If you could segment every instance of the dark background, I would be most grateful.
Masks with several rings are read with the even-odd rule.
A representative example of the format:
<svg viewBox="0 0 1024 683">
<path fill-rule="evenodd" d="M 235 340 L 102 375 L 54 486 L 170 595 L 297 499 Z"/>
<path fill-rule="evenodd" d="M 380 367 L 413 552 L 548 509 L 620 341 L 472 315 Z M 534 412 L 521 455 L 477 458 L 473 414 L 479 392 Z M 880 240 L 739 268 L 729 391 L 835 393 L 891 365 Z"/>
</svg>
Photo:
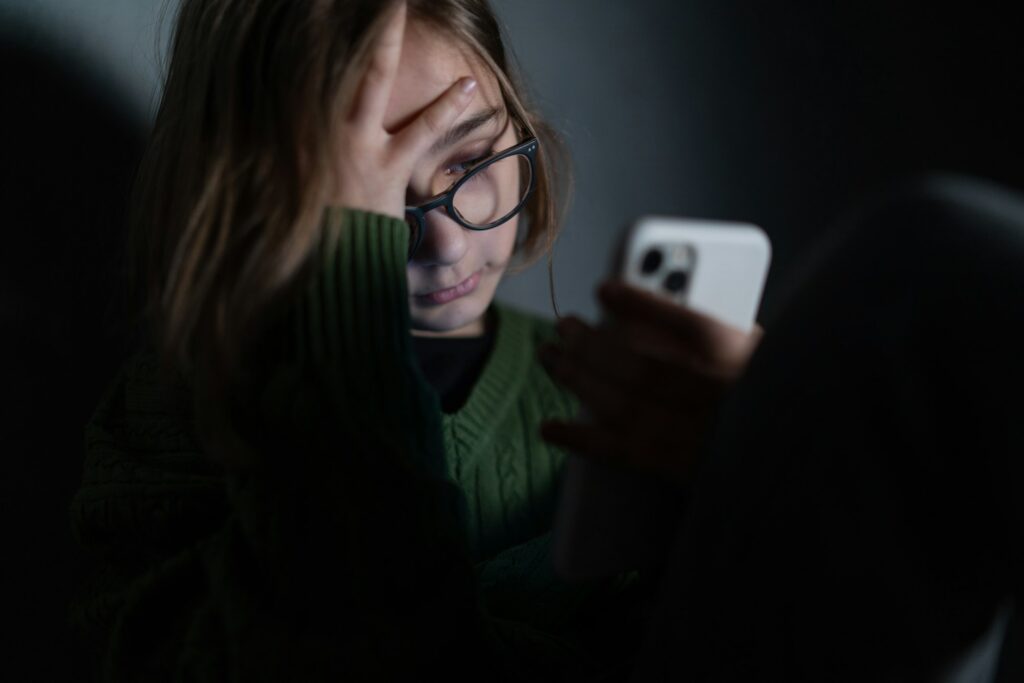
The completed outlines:
<svg viewBox="0 0 1024 683">
<path fill-rule="evenodd" d="M 595 315 L 591 294 L 619 231 L 636 215 L 652 213 L 749 220 L 764 226 L 774 244 L 774 261 L 765 300 L 767 306 L 817 237 L 849 206 L 891 179 L 930 169 L 970 172 L 1018 186 L 1024 185 L 1020 115 L 1022 44 L 1009 12 L 972 5 L 943 10 L 938 3 L 858 1 L 839 2 L 504 0 L 496 3 L 537 101 L 569 142 L 576 164 L 576 195 L 555 260 L 558 301 L 563 311 Z M 4 244 L 0 254 L 0 323 L 5 400 L 3 405 L 5 557 L 17 643 L 50 642 L 51 654 L 34 658 L 34 680 L 72 679 L 75 663 L 60 624 L 83 567 L 67 528 L 67 503 L 80 477 L 83 425 L 127 346 L 120 295 L 123 202 L 158 95 L 160 18 L 165 4 L 154 0 L 0 0 L 3 76 L 0 197 Z M 503 284 L 501 298 L 551 316 L 543 264 Z"/>
<path fill-rule="evenodd" d="M 556 256 L 557 292 L 564 308 L 592 314 L 592 286 L 602 276 L 619 230 L 639 213 L 659 213 L 746 220 L 762 225 L 772 239 L 775 257 L 766 295 L 767 303 L 803 250 L 849 205 L 890 179 L 927 169 L 973 172 L 1018 184 L 1022 182 L 1020 112 L 1022 52 L 1016 24 L 1005 11 L 949 3 L 857 1 L 819 2 L 710 0 L 673 2 L 545 2 L 541 0 L 500 1 L 513 45 L 546 110 L 568 138 L 576 160 L 578 184 L 575 205 Z M 542 311 L 547 287 L 540 276 L 509 281 L 502 293 Z"/>
</svg>

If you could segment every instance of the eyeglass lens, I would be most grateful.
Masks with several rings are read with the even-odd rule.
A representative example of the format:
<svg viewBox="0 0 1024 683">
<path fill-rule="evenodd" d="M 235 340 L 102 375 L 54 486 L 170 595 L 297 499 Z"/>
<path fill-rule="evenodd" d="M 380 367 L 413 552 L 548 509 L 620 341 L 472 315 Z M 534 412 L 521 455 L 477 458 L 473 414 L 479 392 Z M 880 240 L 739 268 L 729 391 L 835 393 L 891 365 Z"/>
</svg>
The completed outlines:
<svg viewBox="0 0 1024 683">
<path fill-rule="evenodd" d="M 452 197 L 452 203 L 460 218 L 471 225 L 483 227 L 505 218 L 514 212 L 521 203 L 530 186 L 531 178 L 531 166 L 528 158 L 520 154 L 516 154 L 490 164 L 471 173 L 469 178 L 465 180 Z"/>
</svg>

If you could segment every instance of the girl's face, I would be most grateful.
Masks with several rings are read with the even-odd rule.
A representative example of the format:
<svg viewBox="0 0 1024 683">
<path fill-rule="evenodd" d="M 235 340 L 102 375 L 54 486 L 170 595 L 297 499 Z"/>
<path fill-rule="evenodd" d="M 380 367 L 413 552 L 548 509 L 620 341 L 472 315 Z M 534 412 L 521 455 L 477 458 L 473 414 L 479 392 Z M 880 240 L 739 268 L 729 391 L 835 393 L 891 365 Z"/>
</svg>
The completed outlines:
<svg viewBox="0 0 1024 683">
<path fill-rule="evenodd" d="M 464 165 L 519 143 L 494 74 L 452 38 L 416 21 L 407 22 L 398 72 L 385 117 L 385 128 L 391 133 L 403 127 L 459 79 L 470 75 L 479 83 L 474 98 L 450 130 L 439 132 L 437 144 L 417 164 L 408 190 L 407 203 L 418 204 L 448 189 L 465 171 Z M 484 333 L 484 316 L 511 256 L 517 234 L 518 216 L 488 231 L 468 231 L 452 220 L 442 208 L 426 213 L 426 231 L 421 244 L 407 268 L 413 334 L 444 336 L 470 336 Z"/>
</svg>

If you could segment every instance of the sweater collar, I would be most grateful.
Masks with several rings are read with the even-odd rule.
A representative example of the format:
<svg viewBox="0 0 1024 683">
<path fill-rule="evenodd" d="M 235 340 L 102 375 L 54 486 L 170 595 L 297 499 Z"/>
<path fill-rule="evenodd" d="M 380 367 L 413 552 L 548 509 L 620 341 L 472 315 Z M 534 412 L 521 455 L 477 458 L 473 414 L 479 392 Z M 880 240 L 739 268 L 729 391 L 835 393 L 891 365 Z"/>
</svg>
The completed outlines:
<svg viewBox="0 0 1024 683">
<path fill-rule="evenodd" d="M 495 302 L 493 308 L 496 330 L 494 346 L 464 405 L 455 413 L 443 415 L 446 451 L 463 455 L 474 453 L 490 439 L 505 414 L 515 404 L 532 358 L 533 349 L 530 343 L 529 320 L 522 314 Z"/>
</svg>

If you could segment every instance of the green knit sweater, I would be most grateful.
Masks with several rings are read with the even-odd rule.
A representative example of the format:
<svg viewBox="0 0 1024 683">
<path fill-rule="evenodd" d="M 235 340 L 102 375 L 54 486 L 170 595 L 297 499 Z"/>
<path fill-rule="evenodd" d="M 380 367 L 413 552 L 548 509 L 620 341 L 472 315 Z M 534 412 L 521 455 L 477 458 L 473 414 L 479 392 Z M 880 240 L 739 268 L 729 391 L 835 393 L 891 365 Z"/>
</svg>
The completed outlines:
<svg viewBox="0 0 1024 683">
<path fill-rule="evenodd" d="M 247 456 L 240 465 L 218 466 L 216 431 L 200 444 L 189 385 L 163 378 L 152 355 L 139 354 L 125 365 L 87 427 L 83 484 L 72 503 L 72 525 L 82 544 L 94 551 L 102 564 L 93 589 L 73 609 L 74 619 L 95 636 L 103 654 L 102 676 L 111 680 L 316 680 L 342 676 L 371 680 L 463 679 L 490 680 L 593 679 L 597 672 L 623 665 L 632 647 L 623 625 L 635 606 L 628 580 L 573 586 L 557 580 L 551 569 L 548 537 L 563 453 L 539 440 L 539 421 L 572 416 L 576 403 L 550 380 L 535 359 L 537 345 L 553 336 L 551 324 L 498 305 L 495 345 L 463 408 L 443 415 L 437 397 L 422 377 L 412 350 L 405 272 L 408 230 L 401 220 L 333 207 L 324 214 L 322 238 L 308 287 L 289 311 L 270 365 L 233 410 L 233 433 Z"/>
</svg>

